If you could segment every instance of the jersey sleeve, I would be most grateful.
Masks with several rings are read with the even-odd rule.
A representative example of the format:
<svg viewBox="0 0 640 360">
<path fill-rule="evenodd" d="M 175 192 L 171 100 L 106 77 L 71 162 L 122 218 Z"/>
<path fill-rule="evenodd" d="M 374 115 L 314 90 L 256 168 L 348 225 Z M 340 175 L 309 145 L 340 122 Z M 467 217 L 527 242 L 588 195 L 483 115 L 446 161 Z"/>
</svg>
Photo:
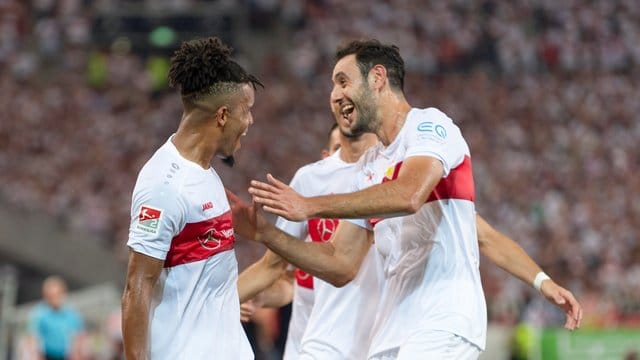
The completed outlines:
<svg viewBox="0 0 640 360">
<path fill-rule="evenodd" d="M 373 226 L 370 219 L 345 219 L 343 220 L 351 223 L 359 227 L 369 230 L 373 231 Z"/>
<path fill-rule="evenodd" d="M 440 161 L 443 165 L 444 173 L 443 177 L 447 177 L 451 169 L 455 168 L 464 160 L 464 156 L 469 153 L 468 147 L 459 129 L 450 118 L 440 111 L 434 108 L 421 110 L 408 122 L 407 147 L 405 155 L 406 158 L 414 156 L 429 156 L 434 157 Z"/>
<path fill-rule="evenodd" d="M 127 244 L 132 250 L 161 260 L 165 259 L 170 247 L 173 237 L 177 235 L 184 226 L 186 221 L 186 208 L 177 190 L 167 184 L 161 184 L 150 187 L 145 187 L 135 190 L 132 198 L 131 219 L 129 237 Z"/>
</svg>

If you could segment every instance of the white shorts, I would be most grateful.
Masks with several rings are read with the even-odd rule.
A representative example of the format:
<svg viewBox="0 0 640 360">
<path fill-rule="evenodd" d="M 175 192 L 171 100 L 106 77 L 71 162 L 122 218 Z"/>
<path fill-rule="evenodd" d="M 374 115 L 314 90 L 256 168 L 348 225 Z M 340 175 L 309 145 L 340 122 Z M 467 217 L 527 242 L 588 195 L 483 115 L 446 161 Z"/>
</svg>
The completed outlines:
<svg viewBox="0 0 640 360">
<path fill-rule="evenodd" d="M 412 334 L 400 347 L 387 350 L 370 356 L 368 360 L 413 360 L 417 359 L 460 360 L 475 360 L 479 358 L 482 350 L 475 345 L 469 342 L 464 338 L 449 332 L 434 330 L 427 330 L 422 332 Z"/>
</svg>

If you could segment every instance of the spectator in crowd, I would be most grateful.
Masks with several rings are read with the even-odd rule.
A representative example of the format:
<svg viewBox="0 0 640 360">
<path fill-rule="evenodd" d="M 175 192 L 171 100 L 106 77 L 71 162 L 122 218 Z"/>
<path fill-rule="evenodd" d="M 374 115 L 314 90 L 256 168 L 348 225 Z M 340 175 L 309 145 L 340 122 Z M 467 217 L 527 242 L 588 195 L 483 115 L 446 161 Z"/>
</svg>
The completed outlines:
<svg viewBox="0 0 640 360">
<path fill-rule="evenodd" d="M 49 360 L 64 360 L 81 358 L 83 335 L 83 320 L 80 314 L 65 303 L 67 289 L 65 281 L 57 276 L 50 276 L 43 281 L 42 294 L 44 301 L 37 305 L 33 311 L 29 323 L 29 330 L 32 337 L 31 342 L 40 359 Z"/>
</svg>

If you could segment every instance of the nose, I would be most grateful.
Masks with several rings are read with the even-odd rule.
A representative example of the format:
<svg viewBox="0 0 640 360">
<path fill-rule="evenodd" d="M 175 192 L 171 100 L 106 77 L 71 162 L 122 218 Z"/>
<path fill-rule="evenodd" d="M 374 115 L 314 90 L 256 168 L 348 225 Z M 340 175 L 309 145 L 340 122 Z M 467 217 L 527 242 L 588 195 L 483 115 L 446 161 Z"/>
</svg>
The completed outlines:
<svg viewBox="0 0 640 360">
<path fill-rule="evenodd" d="M 342 91 L 340 87 L 336 85 L 336 86 L 333 87 L 330 96 L 330 100 L 332 104 L 339 104 L 342 99 Z"/>
</svg>

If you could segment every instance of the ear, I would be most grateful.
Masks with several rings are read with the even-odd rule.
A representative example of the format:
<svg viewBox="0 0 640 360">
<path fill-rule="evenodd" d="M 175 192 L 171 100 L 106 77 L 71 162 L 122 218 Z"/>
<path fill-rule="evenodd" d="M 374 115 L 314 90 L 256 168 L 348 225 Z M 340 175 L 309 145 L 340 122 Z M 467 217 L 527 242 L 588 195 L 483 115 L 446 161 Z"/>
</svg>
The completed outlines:
<svg viewBox="0 0 640 360">
<path fill-rule="evenodd" d="M 228 106 L 224 105 L 220 107 L 219 107 L 217 111 L 215 113 L 216 120 L 219 126 L 224 127 L 228 119 L 229 114 L 229 110 Z"/>
<path fill-rule="evenodd" d="M 323 149 L 321 152 L 321 158 L 323 159 L 329 156 L 330 155 L 328 150 L 327 149 Z"/>
<path fill-rule="evenodd" d="M 387 82 L 387 72 L 385 67 L 381 64 L 377 64 L 370 70 L 369 75 L 369 84 L 372 89 L 379 90 L 383 88 Z"/>
</svg>

